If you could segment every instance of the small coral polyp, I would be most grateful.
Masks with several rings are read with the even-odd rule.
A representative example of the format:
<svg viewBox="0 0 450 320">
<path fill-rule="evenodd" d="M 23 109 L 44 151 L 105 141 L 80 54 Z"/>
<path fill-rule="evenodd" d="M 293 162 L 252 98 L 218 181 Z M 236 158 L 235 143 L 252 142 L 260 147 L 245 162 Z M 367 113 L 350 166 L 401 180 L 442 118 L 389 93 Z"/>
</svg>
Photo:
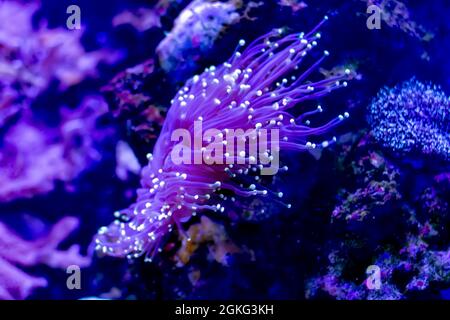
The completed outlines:
<svg viewBox="0 0 450 320">
<path fill-rule="evenodd" d="M 309 33 L 283 34 L 283 30 L 277 29 L 257 39 L 245 49 L 245 41 L 241 40 L 237 49 L 228 61 L 217 67 L 212 66 L 189 80 L 174 98 L 160 135 L 155 145 L 153 155 L 149 154 L 149 163 L 142 171 L 141 187 L 137 192 L 137 202 L 127 209 L 116 213 L 117 220 L 108 227 L 102 227 L 95 239 L 96 249 L 109 256 L 135 258 L 145 255 L 146 260 L 151 260 L 161 249 L 163 238 L 173 230 L 185 233 L 182 225 L 198 214 L 209 211 L 220 213 L 226 211 L 226 206 L 235 204 L 237 198 L 268 197 L 272 200 L 281 198 L 284 194 L 266 189 L 260 175 L 262 167 L 260 163 L 253 164 L 247 154 L 236 153 L 223 155 L 246 161 L 235 161 L 229 164 L 175 164 L 170 155 L 177 142 L 170 138 L 175 129 L 187 129 L 192 135 L 195 121 L 201 120 L 204 130 L 214 129 L 218 131 L 217 138 L 231 129 L 249 130 L 279 129 L 279 151 L 300 151 L 326 147 L 335 140 L 325 141 L 317 145 L 308 139 L 313 136 L 321 136 L 348 116 L 348 112 L 319 127 L 310 127 L 306 118 L 323 110 L 320 106 L 297 117 L 287 111 L 302 102 L 323 97 L 335 89 L 345 87 L 350 76 L 350 71 L 315 82 L 308 82 L 307 78 L 328 55 L 327 51 L 311 66 L 304 71 L 299 71 L 302 61 L 317 44 L 320 35 L 317 31 L 326 18 Z"/>
</svg>

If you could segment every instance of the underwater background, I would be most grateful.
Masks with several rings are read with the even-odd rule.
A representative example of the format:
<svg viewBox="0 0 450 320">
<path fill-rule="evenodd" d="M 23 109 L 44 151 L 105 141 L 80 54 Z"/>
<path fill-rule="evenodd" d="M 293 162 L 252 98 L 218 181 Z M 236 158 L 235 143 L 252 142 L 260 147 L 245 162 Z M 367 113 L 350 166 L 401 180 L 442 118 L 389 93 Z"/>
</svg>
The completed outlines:
<svg viewBox="0 0 450 320">
<path fill-rule="evenodd" d="M 262 0 L 65 1 L 0 1 L 0 299 L 396 299 L 450 299 L 450 134 L 449 130 L 450 86 L 450 2 L 444 0 L 422 1 L 372 0 Z M 163 218 L 171 223 L 156 226 L 143 203 L 161 201 L 186 203 L 162 192 L 154 198 L 149 192 L 160 167 L 168 170 L 156 150 L 169 138 L 160 132 L 178 123 L 178 111 L 193 93 L 188 115 L 204 112 L 221 123 L 246 123 L 233 108 L 224 121 L 215 108 L 227 108 L 222 79 L 218 89 L 196 85 L 194 74 L 205 80 L 224 71 L 222 64 L 229 60 L 231 67 L 255 65 L 254 71 L 242 68 L 244 74 L 253 74 L 249 105 L 261 105 L 286 93 L 293 100 L 290 113 L 303 124 L 292 134 L 288 122 L 277 124 L 298 143 L 281 145 L 281 170 L 273 177 L 256 178 L 251 191 L 260 187 L 275 195 L 266 197 L 243 188 L 239 179 L 199 168 L 197 181 L 191 181 L 192 168 L 185 169 L 188 176 L 182 183 L 167 177 L 165 187 L 186 186 L 185 192 L 204 189 L 203 181 L 221 181 L 223 185 L 208 184 L 203 210 L 179 211 L 179 220 L 171 213 Z M 80 266 L 80 288 L 69 288 L 69 266 Z M 79 6 L 81 29 L 69 27 L 70 5 Z M 281 49 L 268 44 L 251 42 L 264 34 L 276 37 Z M 241 99 L 243 88 L 225 88 Z M 300 75 L 294 76 L 295 62 L 301 60 Z M 278 114 L 271 107 L 266 119 Z M 202 92 L 210 98 L 196 102 Z M 298 53 L 309 52 L 304 62 Z M 135 225 L 142 222 L 145 234 Z"/>
</svg>

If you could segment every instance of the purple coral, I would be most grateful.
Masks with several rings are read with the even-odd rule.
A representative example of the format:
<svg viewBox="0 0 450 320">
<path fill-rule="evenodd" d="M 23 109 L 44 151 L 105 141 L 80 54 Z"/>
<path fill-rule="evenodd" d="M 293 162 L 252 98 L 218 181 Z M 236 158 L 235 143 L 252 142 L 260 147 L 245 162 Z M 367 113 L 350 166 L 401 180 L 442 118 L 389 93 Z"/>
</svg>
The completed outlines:
<svg viewBox="0 0 450 320">
<path fill-rule="evenodd" d="M 437 85 L 425 84 L 413 78 L 393 88 L 382 88 L 369 107 L 368 120 L 371 126 L 374 137 L 385 146 L 397 151 L 406 152 L 418 151 L 424 154 L 441 156 L 448 160 L 450 156 L 450 99 Z"/>
<path fill-rule="evenodd" d="M 37 278 L 22 271 L 19 267 L 28 267 L 43 264 L 53 268 L 66 268 L 71 265 L 76 265 L 83 267 L 90 265 L 90 258 L 80 255 L 78 245 L 73 245 L 67 250 L 58 250 L 57 248 L 61 242 L 65 240 L 78 226 L 78 219 L 71 217 L 65 217 L 55 224 L 50 231 L 47 236 L 31 241 L 24 240 L 9 229 L 7 226 L 0 222 L 0 300 L 5 299 L 25 299 L 35 288 L 47 286 L 47 280 L 43 278 Z"/>
<path fill-rule="evenodd" d="M 283 30 L 275 30 L 257 39 L 242 52 L 245 41 L 241 39 L 238 49 L 228 61 L 217 67 L 211 67 L 190 79 L 174 98 L 161 133 L 155 145 L 153 155 L 149 154 L 149 163 L 142 171 L 141 187 L 138 191 L 137 202 L 127 209 L 116 213 L 117 220 L 108 227 L 102 227 L 95 239 L 96 250 L 105 254 L 118 257 L 137 257 L 144 255 L 150 260 L 159 251 L 164 237 L 175 229 L 184 234 L 182 224 L 188 221 L 200 211 L 225 212 L 225 204 L 234 205 L 236 198 L 270 197 L 281 198 L 283 194 L 268 190 L 262 186 L 260 173 L 263 167 L 260 161 L 255 163 L 247 151 L 226 153 L 221 157 L 222 163 L 198 164 L 175 163 L 172 156 L 173 151 L 179 144 L 171 139 L 172 132 L 180 128 L 192 135 L 199 120 L 205 131 L 211 129 L 215 130 L 214 141 L 219 141 L 229 131 L 239 129 L 257 132 L 274 129 L 279 133 L 279 150 L 299 151 L 325 147 L 331 142 L 326 140 L 318 146 L 308 140 L 312 136 L 321 135 L 342 121 L 348 114 L 340 115 L 323 126 L 311 127 L 305 124 L 305 117 L 322 111 L 321 107 L 297 117 L 287 112 L 301 102 L 316 99 L 326 95 L 332 90 L 346 86 L 345 79 L 349 78 L 350 71 L 315 82 L 306 82 L 307 78 L 328 54 L 326 50 L 320 59 L 302 73 L 298 71 L 303 60 L 316 45 L 321 34 L 316 31 L 325 20 L 309 33 L 299 33 L 282 36 Z M 272 158 L 278 150 L 272 153 L 264 152 L 266 158 Z M 237 140 L 247 137 L 245 132 L 236 135 Z M 191 156 L 196 156 L 195 150 L 191 150 Z M 207 150 L 201 149 L 204 156 Z"/>
<path fill-rule="evenodd" d="M 450 251 L 446 229 L 448 222 L 449 193 L 448 172 L 443 172 L 435 176 L 433 184 L 426 186 L 413 202 L 408 201 L 408 195 L 402 191 L 405 187 L 399 178 L 405 173 L 389 159 L 384 157 L 380 151 L 372 151 L 377 147 L 370 135 L 365 134 L 350 142 L 353 147 L 344 144 L 343 149 L 349 160 L 348 167 L 351 174 L 344 177 L 357 184 L 358 189 L 352 193 L 345 191 L 345 198 L 334 210 L 331 228 L 345 233 L 345 240 L 338 237 L 327 241 L 333 248 L 328 256 L 329 263 L 319 275 L 307 281 L 306 298 L 320 297 L 326 294 L 337 299 L 410 299 L 416 290 L 431 292 L 450 282 Z M 368 287 L 369 279 L 365 271 L 370 265 L 379 267 L 381 288 Z"/>
<path fill-rule="evenodd" d="M 2 138 L 2 144 L 0 150 L 0 169 L 3 173 L 0 177 L 0 202 L 5 202 L 21 198 L 26 198 L 51 191 L 57 181 L 69 182 L 75 178 L 91 164 L 101 159 L 97 143 L 101 141 L 111 133 L 111 129 L 103 129 L 98 126 L 98 119 L 107 112 L 106 103 L 99 97 L 92 96 L 86 98 L 78 108 L 72 110 L 68 108 L 62 110 L 60 128 L 51 128 L 33 118 L 31 110 L 25 110 L 20 120 L 8 129 Z"/>
<path fill-rule="evenodd" d="M 4 124 L 6 120 L 23 108 L 29 107 L 30 102 L 47 89 L 51 81 L 55 79 L 59 81 L 61 90 L 80 83 L 85 77 L 96 75 L 96 66 L 101 62 L 114 62 L 118 56 L 106 50 L 86 52 L 81 43 L 82 32 L 74 32 L 61 28 L 49 29 L 44 21 L 38 28 L 33 29 L 32 18 L 38 8 L 38 3 L 33 1 L 22 3 L 18 1 L 0 1 L 0 125 Z"/>
</svg>

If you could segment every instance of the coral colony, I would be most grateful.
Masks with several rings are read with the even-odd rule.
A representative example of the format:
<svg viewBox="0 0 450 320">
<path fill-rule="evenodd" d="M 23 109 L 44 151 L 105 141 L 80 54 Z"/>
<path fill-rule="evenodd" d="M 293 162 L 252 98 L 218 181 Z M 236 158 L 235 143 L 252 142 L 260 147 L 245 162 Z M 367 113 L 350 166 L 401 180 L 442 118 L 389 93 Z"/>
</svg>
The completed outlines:
<svg viewBox="0 0 450 320">
<path fill-rule="evenodd" d="M 212 47 L 214 42 L 226 25 L 231 25 L 239 21 L 240 18 L 235 1 L 223 2 L 212 2 L 200 0 L 194 0 L 182 11 L 174 22 L 174 28 L 161 42 L 156 49 L 162 68 L 167 71 L 175 71 L 179 72 L 180 68 L 186 68 L 198 58 L 199 52 L 205 52 Z"/>
<path fill-rule="evenodd" d="M 110 256 L 131 258 L 145 255 L 147 261 L 151 261 L 161 249 L 163 238 L 173 230 L 184 233 L 183 224 L 202 211 L 224 212 L 226 203 L 234 202 L 236 197 L 262 197 L 281 198 L 283 194 L 267 190 L 260 181 L 262 176 L 277 174 L 278 151 L 300 151 L 326 147 L 335 140 L 315 144 L 308 138 L 324 134 L 347 117 L 348 112 L 319 127 L 308 127 L 305 117 L 323 111 L 319 105 L 316 110 L 304 112 L 300 117 L 294 117 L 288 111 L 303 101 L 317 99 L 336 89 L 346 86 L 351 71 L 316 82 L 307 82 L 307 78 L 329 53 L 325 51 L 322 57 L 306 70 L 299 72 L 303 60 L 316 45 L 321 36 L 317 31 L 326 18 L 309 33 L 283 34 L 283 30 L 278 29 L 260 37 L 247 47 L 244 40 L 240 40 L 238 48 L 229 60 L 218 67 L 212 66 L 187 81 L 175 96 L 153 153 L 148 155 L 149 163 L 143 170 L 141 184 L 136 203 L 127 209 L 116 213 L 117 220 L 108 227 L 101 227 L 95 240 L 96 249 Z"/>
<path fill-rule="evenodd" d="M 0 150 L 0 203 L 3 204 L 47 194 L 55 189 L 57 184 L 63 182 L 68 184 L 93 163 L 98 161 L 102 157 L 96 145 L 111 132 L 111 128 L 103 129 L 98 126 L 98 119 L 107 112 L 107 106 L 101 97 L 93 96 L 85 97 L 77 108 L 61 107 L 54 113 L 59 115 L 59 125 L 49 124 L 42 117 L 37 117 L 33 108 L 37 98 L 49 89 L 54 82 L 58 83 L 57 91 L 62 91 L 77 85 L 86 78 L 95 75 L 97 66 L 100 61 L 113 61 L 113 55 L 105 51 L 96 51 L 86 52 L 81 43 L 81 33 L 75 33 L 63 28 L 50 29 L 45 22 L 34 28 L 32 19 L 39 6 L 37 2 L 26 3 L 11 1 L 0 1 L 0 127 L 1 131 Z M 6 222 L 0 221 L 0 299 L 26 299 L 37 287 L 46 287 L 49 282 L 46 278 L 33 276 L 19 269 L 42 266 L 54 269 L 64 269 L 73 263 L 83 268 L 90 264 L 91 259 L 80 254 L 78 245 L 73 245 L 67 250 L 57 248 L 79 225 L 79 217 L 60 216 L 56 225 L 43 228 L 48 231 L 48 235 L 42 237 L 41 227 L 45 222 L 35 222 L 26 224 L 30 231 L 26 236 L 17 232 Z M 2 218 L 11 212 L 2 208 Z M 18 218 L 24 212 L 14 212 Z M 52 105 L 45 105 L 50 110 Z"/>
<path fill-rule="evenodd" d="M 373 134 L 376 139 L 386 146 L 403 153 L 415 151 L 430 155 L 437 155 L 449 159 L 450 155 L 450 136 L 448 132 L 450 125 L 450 99 L 437 85 L 425 84 L 413 78 L 393 88 L 383 88 L 369 107 L 368 119 L 373 129 Z"/>
<path fill-rule="evenodd" d="M 82 256 L 79 252 L 79 245 L 73 245 L 66 251 L 56 249 L 78 226 L 79 222 L 77 218 L 71 217 L 64 217 L 52 227 L 49 233 L 44 237 L 28 241 L 21 238 L 8 229 L 4 224 L 0 222 L 0 300 L 9 299 L 24 299 L 30 294 L 32 290 L 38 287 L 45 287 L 48 283 L 46 279 L 38 277 L 32 276 L 19 269 L 18 266 L 27 267 L 43 264 L 53 268 L 59 268 L 64 269 L 71 265 L 77 265 L 84 268 L 90 264 L 90 258 Z"/>
<path fill-rule="evenodd" d="M 260 2 L 234 0 L 226 1 L 216 1 L 194 0 L 185 7 L 174 21 L 173 28 L 159 44 L 155 50 L 162 69 L 171 74 L 174 79 L 182 79 L 184 75 L 191 76 L 198 66 L 199 60 L 207 56 L 214 47 L 214 45 L 227 28 L 236 24 L 245 19 L 252 20 L 248 13 L 261 6 Z"/>
<path fill-rule="evenodd" d="M 97 143 L 103 140 L 111 134 L 110 128 L 101 128 L 98 124 L 99 118 L 107 112 L 106 103 L 100 97 L 90 96 L 85 99 L 77 109 L 73 110 L 68 108 L 62 109 L 60 126 L 56 128 L 47 127 L 43 124 L 36 121 L 28 110 L 23 112 L 21 120 L 3 135 L 3 144 L 0 153 L 0 169 L 3 173 L 0 177 L 0 202 L 7 202 L 22 198 L 30 198 L 37 195 L 46 193 L 54 189 L 56 182 L 64 182 L 68 184 L 74 179 L 88 166 L 99 161 L 101 155 Z"/>
<path fill-rule="evenodd" d="M 116 60 L 114 55 L 105 50 L 86 52 L 80 42 L 82 32 L 75 33 L 62 28 L 48 29 L 45 23 L 35 30 L 32 24 L 32 18 L 38 8 L 37 3 L 31 2 L 25 5 L 19 2 L 9 1 L 1 1 L 0 6 L 0 63 L 1 67 L 0 88 L 0 125 L 15 112 L 28 106 L 29 102 L 47 89 L 53 79 L 58 79 L 60 89 L 66 89 L 81 82 L 86 77 L 95 75 L 97 66 L 101 60 L 112 62 Z"/>
</svg>

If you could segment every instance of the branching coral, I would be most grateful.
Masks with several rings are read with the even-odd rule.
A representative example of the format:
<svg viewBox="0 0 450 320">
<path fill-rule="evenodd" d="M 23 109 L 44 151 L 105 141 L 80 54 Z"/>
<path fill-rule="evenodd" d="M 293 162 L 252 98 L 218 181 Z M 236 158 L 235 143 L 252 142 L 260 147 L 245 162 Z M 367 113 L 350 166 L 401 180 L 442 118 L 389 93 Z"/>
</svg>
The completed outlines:
<svg viewBox="0 0 450 320">
<path fill-rule="evenodd" d="M 10 201 L 18 198 L 29 197 L 51 191 L 56 181 L 69 182 L 92 163 L 99 160 L 101 156 L 97 149 L 99 142 L 111 133 L 111 129 L 103 129 L 98 126 L 98 120 L 107 110 L 106 104 L 100 97 L 90 97 L 85 99 L 79 108 L 73 110 L 68 108 L 62 110 L 60 127 L 54 128 L 48 127 L 34 119 L 30 111 L 25 112 L 21 119 L 6 132 L 1 143 L 0 154 L 0 167 L 2 171 L 0 178 L 0 202 Z"/>
<path fill-rule="evenodd" d="M 419 82 L 414 78 L 393 88 L 383 88 L 369 106 L 368 120 L 375 138 L 386 146 L 393 150 L 406 153 L 414 151 L 429 155 L 437 155 L 449 160 L 450 154 L 450 99 L 438 86 Z"/>
<path fill-rule="evenodd" d="M 350 70 L 339 76 L 311 82 L 306 80 L 327 55 L 327 51 L 310 67 L 303 71 L 299 71 L 301 63 L 315 46 L 321 35 L 316 31 L 319 26 L 308 33 L 291 34 L 281 37 L 283 30 L 275 30 L 259 38 L 241 52 L 246 42 L 240 40 L 238 49 L 229 61 L 217 67 L 213 66 L 189 80 L 174 98 L 161 133 L 155 145 L 153 155 L 149 154 L 149 164 L 142 171 L 141 189 L 139 189 L 137 202 L 128 209 L 116 213 L 117 220 L 108 227 L 101 228 L 95 240 L 96 249 L 105 254 L 118 257 L 138 257 L 142 255 L 151 260 L 161 248 L 164 237 L 173 230 L 183 233 L 183 224 L 202 211 L 225 212 L 225 206 L 234 206 L 236 198 L 249 199 L 265 196 L 275 200 L 283 196 L 282 192 L 275 192 L 263 187 L 261 174 L 267 174 L 263 165 L 278 157 L 278 151 L 304 151 L 328 146 L 333 141 L 325 141 L 318 145 L 308 140 L 313 136 L 320 136 L 341 122 L 348 114 L 340 115 L 321 127 L 309 127 L 305 118 L 323 110 L 320 106 L 312 111 L 305 111 L 298 118 L 287 112 L 303 101 L 319 99 L 331 91 L 348 85 L 344 80 L 350 76 Z M 205 147 L 198 151 L 189 148 L 183 155 L 196 158 L 203 155 L 204 163 L 180 163 L 173 157 L 174 151 L 184 146 L 171 136 L 177 130 L 192 137 L 195 129 L 200 123 L 205 131 L 211 129 L 211 137 L 205 141 L 216 147 L 224 147 L 223 136 L 233 130 L 237 142 L 243 140 L 251 133 L 259 135 L 265 130 L 270 130 L 271 140 L 279 146 L 272 145 L 272 150 L 260 150 L 259 158 L 265 161 L 258 160 L 250 153 L 250 146 L 237 152 L 235 143 L 214 162 L 210 161 L 213 156 Z"/>
<path fill-rule="evenodd" d="M 78 84 L 87 77 L 96 75 L 97 65 L 101 62 L 113 62 L 118 57 L 107 50 L 86 52 L 81 43 L 82 32 L 59 28 L 51 29 L 47 27 L 46 21 L 32 21 L 39 7 L 39 1 L 0 1 L 0 119 L 1 135 L 0 140 L 0 203 L 33 196 L 53 190 L 56 181 L 70 181 L 91 164 L 101 158 L 97 143 L 110 133 L 111 129 L 104 130 L 99 128 L 98 120 L 107 110 L 103 98 L 90 96 L 84 99 L 79 107 L 73 109 L 68 107 L 59 108 L 60 113 L 51 117 L 60 119 L 58 125 L 50 124 L 44 120 L 47 114 L 42 111 L 42 105 L 35 107 L 37 98 L 50 91 L 52 82 L 60 85 L 56 89 L 57 92 Z M 24 240 L 12 232 L 4 223 L 0 223 L 0 299 L 25 299 L 34 288 L 47 286 L 47 280 L 29 275 L 18 267 L 33 267 L 41 264 L 54 268 L 64 268 L 74 263 L 82 267 L 90 264 L 90 259 L 79 255 L 79 246 L 75 245 L 64 251 L 56 249 L 78 225 L 78 219 L 66 217 L 59 221 L 51 230 L 48 236 L 34 240 Z"/>
<path fill-rule="evenodd" d="M 90 258 L 80 255 L 78 245 L 74 245 L 66 250 L 58 250 L 57 247 L 78 227 L 78 219 L 70 217 L 65 217 L 55 224 L 46 236 L 32 241 L 24 240 L 10 230 L 7 226 L 0 222 L 0 299 L 25 299 L 35 288 L 47 286 L 47 280 L 43 278 L 34 277 L 20 270 L 19 267 L 29 267 L 42 264 L 54 268 L 66 268 L 71 265 L 77 265 L 80 267 L 84 267 L 90 264 Z"/>
<path fill-rule="evenodd" d="M 0 126 L 4 123 L 8 118 L 23 107 L 28 107 L 29 103 L 46 89 L 52 80 L 58 80 L 61 90 L 76 84 L 86 77 L 95 75 L 96 66 L 102 61 L 109 62 L 115 61 L 117 57 L 106 50 L 86 52 L 80 42 L 82 32 L 73 32 L 64 28 L 50 29 L 43 23 L 35 30 L 32 24 L 32 18 L 38 7 L 37 2 L 24 3 L 17 1 L 0 1 Z"/>
</svg>

